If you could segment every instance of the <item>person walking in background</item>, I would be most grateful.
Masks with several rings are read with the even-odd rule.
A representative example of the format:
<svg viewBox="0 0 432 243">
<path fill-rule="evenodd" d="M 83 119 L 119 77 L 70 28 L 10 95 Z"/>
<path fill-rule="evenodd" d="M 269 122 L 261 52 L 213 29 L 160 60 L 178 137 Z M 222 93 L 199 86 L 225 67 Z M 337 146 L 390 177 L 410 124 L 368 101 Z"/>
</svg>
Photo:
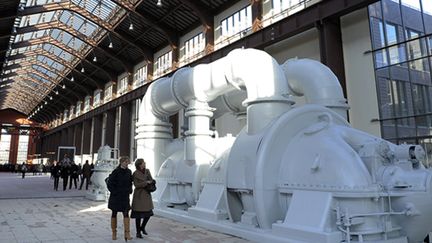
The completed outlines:
<svg viewBox="0 0 432 243">
<path fill-rule="evenodd" d="M 93 169 L 94 171 L 94 164 L 93 161 L 90 165 L 91 171 L 90 178 L 94 172 Z"/>
<path fill-rule="evenodd" d="M 78 174 L 78 167 L 74 162 L 74 161 L 71 162 L 70 171 L 70 176 L 69 189 L 73 188 L 72 187 L 72 183 L 74 183 L 75 189 L 77 189 L 77 180 L 79 175 Z"/>
<path fill-rule="evenodd" d="M 54 179 L 54 190 L 58 191 L 59 177 L 60 179 L 61 173 L 61 167 L 58 162 L 54 160 L 53 165 L 51 172 L 51 174 Z"/>
<path fill-rule="evenodd" d="M 130 203 L 129 196 L 132 192 L 132 175 L 131 170 L 128 169 L 128 165 L 130 161 L 129 157 L 125 156 L 119 158 L 119 165 L 109 176 L 106 181 L 108 189 L 110 192 L 110 196 L 108 202 L 108 208 L 112 210 L 111 221 L 112 235 L 112 239 L 115 240 L 117 239 L 117 213 L 122 211 L 124 220 L 124 236 L 126 241 L 133 239 L 130 235 L 130 219 L 128 215 L 130 208 Z"/>
<path fill-rule="evenodd" d="M 55 159 L 49 167 L 50 175 L 50 179 L 54 179 L 54 168 L 58 163 Z"/>
<path fill-rule="evenodd" d="M 78 183 L 80 180 L 81 182 L 83 178 L 82 177 L 82 166 L 80 162 L 77 166 L 78 170 L 77 169 L 78 179 Z"/>
<path fill-rule="evenodd" d="M 63 164 L 63 162 L 62 161 L 61 172 L 61 177 L 63 181 L 63 191 L 65 191 L 67 187 L 69 175 L 70 175 L 70 165 L 68 164 Z"/>
<path fill-rule="evenodd" d="M 91 170 L 90 177 L 91 178 L 94 172 L 94 164 L 93 161 L 90 165 Z M 91 186 L 92 182 L 91 179 L 90 179 L 89 183 Z"/>
<path fill-rule="evenodd" d="M 62 164 L 63 166 L 68 165 L 72 164 L 71 163 L 71 159 L 70 159 L 68 154 L 66 152 L 64 156 L 64 157 L 61 162 L 62 162 Z"/>
<path fill-rule="evenodd" d="M 44 168 L 44 166 L 42 162 L 41 163 L 37 165 L 37 169 L 38 175 L 42 175 Z"/>
<path fill-rule="evenodd" d="M 133 194 L 131 218 L 135 218 L 136 224 L 136 238 L 143 238 L 141 232 L 146 235 L 147 235 L 145 228 L 151 216 L 153 216 L 153 206 L 152 197 L 147 187 L 155 182 L 152 177 L 150 171 L 146 168 L 146 164 L 144 160 L 140 158 L 135 160 L 135 164 L 136 170 L 133 174 L 133 182 L 135 189 Z M 143 220 L 141 225 L 141 219 Z"/>
<path fill-rule="evenodd" d="M 82 178 L 79 190 L 81 190 L 85 179 L 86 183 L 86 190 L 88 190 L 88 187 L 91 174 L 91 167 L 88 160 L 86 160 L 84 166 L 83 164 L 82 173 L 83 177 Z"/>
<path fill-rule="evenodd" d="M 25 173 L 26 173 L 28 169 L 26 164 L 25 163 L 24 161 L 21 166 L 22 179 L 26 178 L 25 177 Z"/>
</svg>

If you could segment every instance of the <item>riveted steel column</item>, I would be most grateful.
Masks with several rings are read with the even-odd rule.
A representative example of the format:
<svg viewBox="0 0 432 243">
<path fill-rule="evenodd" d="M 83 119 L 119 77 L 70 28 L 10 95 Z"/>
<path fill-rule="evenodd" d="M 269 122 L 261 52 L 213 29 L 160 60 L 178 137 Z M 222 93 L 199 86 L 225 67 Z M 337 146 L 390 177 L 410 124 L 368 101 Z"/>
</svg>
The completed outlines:
<svg viewBox="0 0 432 243">
<path fill-rule="evenodd" d="M 91 126 L 92 120 L 90 119 L 88 119 L 83 121 L 83 130 L 82 128 L 83 136 L 82 146 L 83 148 L 82 154 L 90 154 L 90 150 L 91 134 Z"/>
<path fill-rule="evenodd" d="M 61 144 L 61 142 L 62 132 L 60 131 L 56 133 L 55 144 L 55 150 L 54 150 L 56 153 L 57 155 L 58 150 L 58 146 L 62 145 Z"/>
<path fill-rule="evenodd" d="M 67 144 L 67 133 L 68 129 L 66 128 L 65 128 L 61 130 L 60 141 L 59 146 L 66 146 Z"/>
<path fill-rule="evenodd" d="M 102 135 L 102 115 L 98 115 L 93 118 L 93 127 L 94 131 L 93 140 L 93 144 L 92 149 L 93 153 L 97 153 L 97 152 L 101 145 Z"/>
<path fill-rule="evenodd" d="M 9 153 L 9 162 L 12 163 L 21 163 L 26 161 L 17 161 L 18 145 L 19 136 L 19 132 L 17 133 L 15 132 L 11 134 L 11 137 Z"/>
<path fill-rule="evenodd" d="M 340 18 L 334 18 L 330 19 L 326 19 L 317 24 L 317 27 L 319 31 L 319 35 L 320 51 L 321 62 L 329 67 L 335 74 L 339 80 L 343 90 L 345 98 L 346 96 L 346 84 L 344 66 L 343 51 L 341 29 L 340 22 Z"/>
<path fill-rule="evenodd" d="M 81 123 L 77 123 L 79 124 L 75 125 L 74 137 L 74 145 L 76 148 L 76 155 L 81 155 L 82 153 L 81 149 L 82 141 L 82 128 L 83 124 Z"/>
<path fill-rule="evenodd" d="M 71 126 L 67 128 L 68 132 L 67 133 L 67 146 L 74 146 L 74 126 Z"/>
<path fill-rule="evenodd" d="M 131 130 L 131 103 L 129 102 L 122 105 L 121 104 L 120 113 L 120 136 L 119 143 L 120 155 L 123 156 L 129 156 L 130 152 Z"/>
<path fill-rule="evenodd" d="M 115 119 L 116 109 L 111 109 L 106 112 L 106 117 L 105 136 L 105 141 L 104 145 L 107 145 L 113 148 L 115 144 L 114 145 L 115 129 Z"/>
</svg>

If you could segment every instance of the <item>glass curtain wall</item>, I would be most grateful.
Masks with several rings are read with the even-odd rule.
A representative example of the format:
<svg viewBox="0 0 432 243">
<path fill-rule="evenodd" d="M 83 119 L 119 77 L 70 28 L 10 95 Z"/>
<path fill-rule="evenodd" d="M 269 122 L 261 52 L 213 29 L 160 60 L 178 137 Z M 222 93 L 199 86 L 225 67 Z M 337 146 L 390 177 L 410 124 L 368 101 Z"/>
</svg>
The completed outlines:
<svg viewBox="0 0 432 243">
<path fill-rule="evenodd" d="M 396 143 L 412 143 L 423 144 L 430 156 L 432 152 L 432 106 L 431 102 L 432 86 L 431 80 L 432 28 L 432 0 L 382 0 L 369 6 L 370 29 L 377 85 L 382 137 Z"/>
</svg>

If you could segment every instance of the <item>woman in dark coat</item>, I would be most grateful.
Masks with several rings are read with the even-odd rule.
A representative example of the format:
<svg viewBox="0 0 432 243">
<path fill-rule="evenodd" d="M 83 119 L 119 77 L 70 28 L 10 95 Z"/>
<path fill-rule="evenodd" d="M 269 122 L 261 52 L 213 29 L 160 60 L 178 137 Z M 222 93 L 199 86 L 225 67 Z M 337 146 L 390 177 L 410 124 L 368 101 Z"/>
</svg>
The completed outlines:
<svg viewBox="0 0 432 243">
<path fill-rule="evenodd" d="M 61 173 L 61 177 L 63 180 L 63 191 L 65 191 L 67 187 L 68 181 L 68 179 L 70 175 L 70 164 L 61 163 L 61 170 L 60 175 Z"/>
<path fill-rule="evenodd" d="M 136 170 L 133 174 L 133 181 L 135 188 L 133 196 L 132 205 L 132 212 L 131 217 L 136 219 L 136 238 L 142 238 L 141 232 L 147 236 L 147 233 L 145 227 L 150 218 L 153 214 L 153 205 L 152 198 L 150 192 L 146 189 L 149 184 L 155 183 L 151 175 L 150 171 L 146 168 L 146 164 L 144 160 L 139 158 L 135 162 Z M 141 225 L 141 219 L 144 219 Z"/>
<path fill-rule="evenodd" d="M 53 175 L 54 181 L 54 190 L 58 191 L 59 178 L 61 174 L 61 167 L 57 161 L 54 161 L 53 166 L 51 173 L 52 177 Z"/>
<path fill-rule="evenodd" d="M 131 171 L 127 168 L 130 161 L 129 157 L 125 156 L 119 158 L 119 165 L 109 176 L 107 184 L 110 195 L 108 203 L 108 208 L 112 210 L 111 222 L 112 234 L 112 239 L 115 240 L 117 239 L 117 233 L 116 229 L 117 225 L 117 212 L 122 212 L 124 217 L 124 232 L 125 240 L 131 240 L 130 231 L 130 220 L 128 214 L 130 207 L 130 203 L 129 196 L 132 192 L 132 178 Z"/>
</svg>

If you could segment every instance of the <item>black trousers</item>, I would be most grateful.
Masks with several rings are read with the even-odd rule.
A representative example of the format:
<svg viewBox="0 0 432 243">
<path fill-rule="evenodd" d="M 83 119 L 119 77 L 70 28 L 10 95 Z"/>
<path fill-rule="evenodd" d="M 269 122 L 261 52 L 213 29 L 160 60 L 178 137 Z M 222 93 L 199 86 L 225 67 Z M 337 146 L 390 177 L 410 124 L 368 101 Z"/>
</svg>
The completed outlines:
<svg viewBox="0 0 432 243">
<path fill-rule="evenodd" d="M 150 216 L 146 216 L 148 217 L 143 218 L 142 224 L 141 222 L 141 218 L 136 218 L 135 220 L 136 226 L 136 230 L 137 234 L 142 231 L 144 234 L 148 234 L 147 233 L 145 229 L 145 228 L 150 218 Z"/>
<path fill-rule="evenodd" d="M 86 182 L 86 190 L 88 190 L 89 182 L 90 178 L 88 177 L 82 177 L 80 185 L 80 188 L 79 189 L 81 190 L 84 183 L 85 180 Z"/>
<path fill-rule="evenodd" d="M 72 181 L 74 184 L 76 190 L 77 188 L 77 178 L 71 177 L 70 180 L 69 189 L 73 188 L 72 187 Z"/>
<path fill-rule="evenodd" d="M 63 190 L 66 190 L 68 182 L 68 177 L 64 177 L 66 178 L 63 178 Z"/>
<path fill-rule="evenodd" d="M 59 178 L 60 177 L 54 177 L 54 190 L 58 190 Z"/>
</svg>

